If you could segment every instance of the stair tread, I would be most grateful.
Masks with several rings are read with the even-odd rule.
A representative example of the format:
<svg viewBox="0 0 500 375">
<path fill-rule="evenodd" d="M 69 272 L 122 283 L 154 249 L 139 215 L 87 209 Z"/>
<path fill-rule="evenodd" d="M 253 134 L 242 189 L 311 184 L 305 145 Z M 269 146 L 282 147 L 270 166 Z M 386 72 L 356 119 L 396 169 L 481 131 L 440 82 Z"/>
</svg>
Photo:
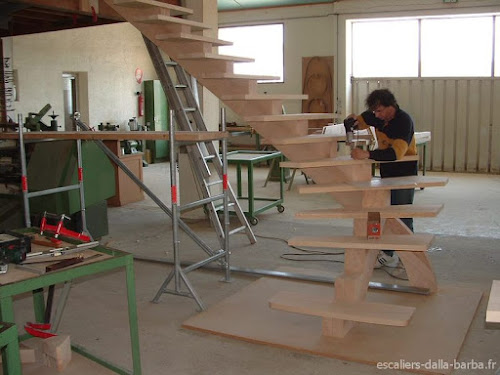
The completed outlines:
<svg viewBox="0 0 500 375">
<path fill-rule="evenodd" d="M 199 72 L 199 78 L 208 79 L 236 79 L 259 80 L 276 80 L 280 78 L 279 76 L 262 76 L 243 74 L 238 74 L 230 72 L 210 72 L 212 73 L 204 72 Z"/>
<path fill-rule="evenodd" d="M 375 239 L 369 239 L 365 237 L 357 236 L 301 236 L 293 237 L 287 241 L 290 246 L 302 246 L 317 247 L 339 249 L 372 249 L 383 250 L 388 249 L 400 251 L 417 251 L 426 252 L 432 241 L 434 235 L 428 234 L 405 234 L 403 235 L 383 235 L 379 238 Z"/>
<path fill-rule="evenodd" d="M 306 136 L 294 137 L 282 138 L 278 140 L 268 139 L 268 142 L 270 142 L 274 145 L 282 145 L 303 144 L 319 143 L 333 141 L 338 141 L 340 137 L 336 136 L 321 134 L 312 134 Z"/>
<path fill-rule="evenodd" d="M 242 119 L 247 122 L 253 122 L 274 121 L 287 121 L 306 120 L 327 119 L 332 120 L 336 115 L 332 113 L 300 113 L 298 114 L 292 114 L 270 115 L 249 116 Z"/>
<path fill-rule="evenodd" d="M 415 307 L 361 301 L 355 302 L 335 301 L 319 296 L 301 294 L 294 292 L 283 291 L 278 293 L 269 299 L 269 306 L 273 309 L 308 315 L 317 316 L 328 319 L 333 318 L 366 323 L 396 326 L 407 326 L 415 310 Z"/>
<path fill-rule="evenodd" d="M 240 57 L 238 56 L 222 55 L 214 53 L 202 52 L 198 52 L 194 53 L 186 53 L 178 55 L 177 60 L 195 60 L 204 59 L 221 60 L 225 60 L 237 62 L 252 62 L 256 61 L 252 58 Z"/>
<path fill-rule="evenodd" d="M 418 155 L 413 155 L 411 156 L 404 156 L 402 159 L 393 161 L 376 161 L 372 159 L 365 159 L 359 160 L 353 159 L 349 156 L 340 156 L 332 158 L 328 158 L 315 160 L 303 161 L 285 161 L 280 163 L 280 167 L 301 169 L 306 168 L 312 168 L 327 167 L 349 165 L 356 165 L 373 164 L 395 162 L 416 161 L 420 160 Z M 345 137 L 341 137 L 341 141 L 345 140 Z"/>
<path fill-rule="evenodd" d="M 169 41 L 172 40 L 179 40 L 185 42 L 204 42 L 211 43 L 217 46 L 230 46 L 234 43 L 228 41 L 220 40 L 222 39 L 213 38 L 206 36 L 194 34 L 183 32 L 177 32 L 175 33 L 170 33 L 160 34 L 156 35 L 156 39 L 164 41 L 165 40 Z"/>
<path fill-rule="evenodd" d="M 193 30 L 199 30 L 210 29 L 210 26 L 199 22 L 177 17 L 168 16 L 166 15 L 159 14 L 157 15 L 151 15 L 143 17 L 139 17 L 134 21 L 138 22 L 152 24 L 166 24 L 171 23 L 180 24 L 184 25 L 191 26 Z"/>
<path fill-rule="evenodd" d="M 298 188 L 299 193 L 306 194 L 341 192 L 346 192 L 370 190 L 381 190 L 404 189 L 443 186 L 447 184 L 449 178 L 441 177 L 415 176 L 408 176 L 404 177 L 378 178 L 373 178 L 369 181 L 363 181 L 339 184 L 326 185 L 322 184 L 303 186 Z"/>
<path fill-rule="evenodd" d="M 114 5 L 135 8 L 147 8 L 156 7 L 170 10 L 175 12 L 175 14 L 179 14 L 189 15 L 194 14 L 194 11 L 191 9 L 171 4 L 153 0 L 114 0 Z"/>
<path fill-rule="evenodd" d="M 403 205 L 391 206 L 380 208 L 372 208 L 350 209 L 343 208 L 325 209 L 321 209 L 302 211 L 295 214 L 295 218 L 306 219 L 337 218 L 353 218 L 366 219 L 368 212 L 380 212 L 380 216 L 383 220 L 384 218 L 429 217 L 436 217 L 442 209 L 444 205 L 411 205 Z"/>
<path fill-rule="evenodd" d="M 290 94 L 237 94 L 233 95 L 223 95 L 219 98 L 224 101 L 239 100 L 304 100 L 308 99 L 308 95 L 296 94 L 298 95 Z"/>
</svg>

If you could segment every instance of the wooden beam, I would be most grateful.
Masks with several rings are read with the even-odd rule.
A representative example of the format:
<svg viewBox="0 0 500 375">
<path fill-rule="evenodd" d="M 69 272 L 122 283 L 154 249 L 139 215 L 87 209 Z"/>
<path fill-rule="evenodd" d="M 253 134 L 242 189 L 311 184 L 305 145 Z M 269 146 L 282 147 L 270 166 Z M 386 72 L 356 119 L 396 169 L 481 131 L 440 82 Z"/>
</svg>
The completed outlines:
<svg viewBox="0 0 500 375">
<path fill-rule="evenodd" d="M 169 132 L 151 131 L 117 132 L 119 131 L 71 132 L 55 132 L 47 131 L 45 132 L 28 132 L 23 135 L 25 139 L 53 139 L 66 140 L 71 139 L 94 140 L 170 140 Z M 228 138 L 228 132 L 207 131 L 199 132 L 175 131 L 175 139 L 180 142 L 193 142 L 214 140 Z M 0 134 L 0 139 L 19 139 L 19 133 L 8 133 L 4 132 Z"/>
</svg>

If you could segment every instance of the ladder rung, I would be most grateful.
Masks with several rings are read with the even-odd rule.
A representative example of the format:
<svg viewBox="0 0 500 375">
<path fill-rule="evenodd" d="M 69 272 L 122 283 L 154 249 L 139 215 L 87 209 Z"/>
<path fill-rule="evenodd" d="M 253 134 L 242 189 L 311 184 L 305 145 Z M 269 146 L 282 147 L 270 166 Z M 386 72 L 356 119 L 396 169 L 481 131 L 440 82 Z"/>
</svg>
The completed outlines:
<svg viewBox="0 0 500 375">
<path fill-rule="evenodd" d="M 223 209 L 225 207 L 222 205 L 218 206 L 216 206 L 215 209 L 217 211 L 219 211 Z M 235 203 L 234 202 L 230 202 L 229 204 L 228 202 L 228 207 L 231 207 L 235 205 Z"/>
<path fill-rule="evenodd" d="M 230 231 L 229 230 L 229 235 L 232 235 L 243 231 L 246 230 L 246 226 L 241 226 L 239 227 L 234 229 Z"/>
<path fill-rule="evenodd" d="M 220 184 L 224 181 L 221 180 L 213 180 L 215 181 L 206 182 L 206 186 L 211 186 L 215 185 Z"/>
<path fill-rule="evenodd" d="M 195 112 L 196 110 L 196 108 L 192 107 L 191 107 L 184 108 L 184 111 L 187 112 Z"/>
<path fill-rule="evenodd" d="M 215 158 L 217 156 L 215 155 L 206 155 L 208 156 L 203 156 L 203 159 L 206 160 L 211 160 Z"/>
<path fill-rule="evenodd" d="M 206 198 L 193 202 L 187 204 L 182 206 L 180 206 L 180 211 L 185 210 L 200 206 L 205 204 L 219 200 L 224 198 L 224 194 L 220 194 L 215 196 Z"/>
<path fill-rule="evenodd" d="M 183 89 L 187 88 L 188 86 L 184 84 L 177 84 L 176 83 L 175 88 L 180 89 L 182 88 Z"/>
<path fill-rule="evenodd" d="M 174 67 L 178 65 L 178 63 L 174 61 L 164 61 L 165 65 L 168 66 Z"/>
</svg>

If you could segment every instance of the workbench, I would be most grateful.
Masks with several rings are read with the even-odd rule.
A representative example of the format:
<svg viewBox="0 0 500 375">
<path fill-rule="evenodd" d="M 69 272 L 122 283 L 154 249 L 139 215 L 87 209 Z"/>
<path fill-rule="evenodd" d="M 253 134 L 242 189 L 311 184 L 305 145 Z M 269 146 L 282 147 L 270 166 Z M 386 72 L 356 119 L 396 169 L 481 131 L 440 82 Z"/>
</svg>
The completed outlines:
<svg viewBox="0 0 500 375">
<path fill-rule="evenodd" d="M 128 374 L 141 375 L 141 370 L 137 316 L 135 286 L 132 254 L 102 246 L 98 246 L 92 249 L 83 250 L 82 254 L 86 258 L 93 258 L 73 266 L 42 274 L 38 274 L 32 270 L 18 268 L 11 264 L 7 273 L 0 275 L 0 321 L 7 322 L 15 322 L 13 300 L 15 296 L 28 292 L 33 292 L 34 313 L 36 322 L 43 322 L 44 318 L 45 308 L 43 288 L 56 284 L 67 283 L 80 278 L 114 270 L 124 268 L 126 276 L 126 292 L 128 303 L 129 326 L 131 343 L 131 351 L 133 366 L 133 372 L 129 372 L 118 366 L 87 352 L 85 348 L 72 344 L 73 350 L 115 372 L 123 375 Z M 43 270 L 47 264 L 30 264 L 30 268 L 34 269 L 39 268 Z M 3 363 L 9 363 L 8 353 L 3 352 Z M 64 305 L 58 304 L 56 312 L 64 310 Z M 28 339 L 30 335 L 22 335 L 19 340 Z M 62 259 L 59 257 L 54 260 Z M 65 299 L 61 296 L 60 300 Z"/>
<path fill-rule="evenodd" d="M 227 153 L 227 158 L 228 164 L 235 164 L 237 168 L 237 198 L 240 200 L 248 200 L 248 210 L 244 212 L 253 226 L 259 223 L 256 215 L 273 207 L 277 207 L 278 212 L 284 212 L 284 207 L 282 204 L 284 200 L 284 169 L 280 167 L 280 194 L 279 198 L 260 197 L 255 197 L 254 188 L 254 166 L 259 163 L 272 160 L 278 159 L 278 163 L 284 160 L 281 152 L 277 151 L 235 151 Z M 242 189 L 241 169 L 242 165 L 247 167 L 248 179 L 248 196 L 243 198 Z M 270 203 L 256 209 L 255 201 L 265 201 Z"/>
</svg>

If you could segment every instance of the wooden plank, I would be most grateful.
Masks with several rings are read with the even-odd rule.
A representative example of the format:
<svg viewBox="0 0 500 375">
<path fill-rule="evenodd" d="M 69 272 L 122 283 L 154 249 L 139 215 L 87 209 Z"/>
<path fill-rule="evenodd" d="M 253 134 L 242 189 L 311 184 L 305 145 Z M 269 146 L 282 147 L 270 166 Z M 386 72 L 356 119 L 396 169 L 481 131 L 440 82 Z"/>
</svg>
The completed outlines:
<svg viewBox="0 0 500 375">
<path fill-rule="evenodd" d="M 158 24 L 162 25 L 175 24 L 179 25 L 190 26 L 192 30 L 202 30 L 211 29 L 210 26 L 199 22 L 177 17 L 173 17 L 161 14 L 157 14 L 155 15 L 151 15 L 139 17 L 133 21 L 146 24 Z"/>
<path fill-rule="evenodd" d="M 330 299 L 315 296 L 305 295 L 299 293 L 282 291 L 275 295 L 269 299 L 269 305 L 272 309 L 307 315 L 317 316 L 325 318 L 340 319 L 358 322 L 395 326 L 407 326 L 412 316 L 415 311 L 415 307 L 401 306 L 391 304 L 367 302 L 348 302 L 332 301 L 331 297 Z"/>
<path fill-rule="evenodd" d="M 405 177 L 381 178 L 374 178 L 369 181 L 363 182 L 355 182 L 342 184 L 328 185 L 323 185 L 319 184 L 315 185 L 300 186 L 298 190 L 300 194 L 328 193 L 333 192 L 345 192 L 369 190 L 380 190 L 403 189 L 428 187 L 443 186 L 447 184 L 449 178 L 441 177 L 415 176 L 409 176 Z"/>
<path fill-rule="evenodd" d="M 331 167 L 333 166 L 356 165 L 372 164 L 385 163 L 396 162 L 415 161 L 419 160 L 419 155 L 413 155 L 411 156 L 406 156 L 399 160 L 391 161 L 377 161 L 370 159 L 365 159 L 359 160 L 353 159 L 349 156 L 340 156 L 332 158 L 322 159 L 318 160 L 302 161 L 285 161 L 280 163 L 280 166 L 284 168 L 295 168 L 299 169 L 308 168 Z M 345 137 L 338 137 L 340 141 L 345 140 Z"/>
<path fill-rule="evenodd" d="M 254 116 L 244 117 L 243 120 L 247 122 L 252 122 L 275 121 L 282 121 L 305 120 L 328 119 L 333 119 L 336 115 L 332 113 L 302 113 L 298 114 L 294 114 L 272 115 L 268 115 Z"/>
<path fill-rule="evenodd" d="M 312 295 L 333 298 L 333 288 L 329 285 L 278 278 L 263 277 L 232 295 L 209 307 L 207 311 L 196 314 L 183 322 L 183 327 L 189 329 L 262 345 L 266 347 L 278 347 L 306 354 L 370 364 L 372 369 L 366 367 L 366 373 L 374 373 L 381 370 L 375 370 L 376 364 L 382 362 L 398 363 L 403 358 L 406 362 L 422 363 L 443 361 L 450 364 L 458 357 L 481 298 L 481 291 L 454 287 L 442 287 L 437 294 L 429 296 L 381 291 L 368 293 L 367 301 L 417 307 L 408 327 L 398 328 L 381 325 L 359 324 L 344 338 L 321 337 L 321 318 L 277 311 L 269 308 L 268 300 L 280 291 L 292 291 L 306 295 Z M 430 368 L 412 371 L 436 374 L 451 373 L 452 369 L 445 370 Z M 447 317 L 437 320 L 437 316 Z"/>
<path fill-rule="evenodd" d="M 222 55 L 214 53 L 207 53 L 209 52 L 201 53 L 182 53 L 177 56 L 177 60 L 220 60 L 224 61 L 243 62 L 253 62 L 256 60 L 252 58 L 241 57 L 237 56 Z"/>
<path fill-rule="evenodd" d="M 304 211 L 296 213 L 294 217 L 301 219 L 332 219 L 337 218 L 346 219 L 350 218 L 363 219 L 367 219 L 368 213 L 373 211 L 380 212 L 381 219 L 390 218 L 423 217 L 436 217 L 442 209 L 444 205 L 424 205 L 420 206 L 416 205 L 398 205 L 381 208 L 351 209 L 340 208 L 330 209 L 320 209 Z"/>
<path fill-rule="evenodd" d="M 500 280 L 494 280 L 492 283 L 492 287 L 490 293 L 486 314 L 486 323 L 500 323 Z"/>
<path fill-rule="evenodd" d="M 156 132 L 143 131 L 123 132 L 115 131 L 63 132 L 56 131 L 56 132 L 47 131 L 43 132 L 27 132 L 23 134 L 24 139 L 71 139 L 94 140 L 170 140 L 169 132 L 165 132 L 155 131 Z M 199 132 L 176 131 L 174 136 L 177 141 L 184 142 L 192 142 L 214 140 L 227 138 L 229 133 L 213 131 Z M 12 133 L 0 132 L 0 139 L 19 139 L 19 133 Z"/>
<path fill-rule="evenodd" d="M 198 75 L 199 78 L 206 79 L 248 79 L 257 81 L 258 80 L 275 80 L 281 78 L 277 76 L 269 76 L 259 75 L 261 76 L 254 75 L 242 74 L 238 74 L 231 72 L 200 72 Z"/>
<path fill-rule="evenodd" d="M 139 8 L 143 9 L 156 8 L 166 9 L 171 10 L 173 15 L 177 14 L 178 15 L 190 15 L 195 12 L 191 9 L 187 8 L 167 3 L 153 0 L 114 0 L 113 3 L 114 5 L 127 7 L 134 8 Z"/>
<path fill-rule="evenodd" d="M 215 46 L 230 46 L 234 43 L 226 41 L 219 39 L 201 35 L 188 33 L 184 32 L 177 32 L 175 33 L 171 33 L 157 34 L 156 37 L 157 40 L 166 41 L 171 41 L 194 42 L 203 42 L 210 43 Z"/>
<path fill-rule="evenodd" d="M 303 100 L 308 98 L 308 96 L 300 94 L 301 95 L 287 94 L 248 94 L 246 95 L 223 95 L 219 98 L 224 101 L 241 100 Z"/>
<path fill-rule="evenodd" d="M 376 249 L 378 250 L 391 249 L 399 251 L 426 251 L 431 243 L 434 236 L 429 234 L 414 234 L 412 235 L 383 235 L 378 239 L 367 239 L 366 237 L 350 236 L 300 236 L 294 237 L 288 240 L 289 246 L 300 246 L 319 247 L 339 249 L 345 248 L 350 249 Z"/>
<path fill-rule="evenodd" d="M 296 137 L 282 138 L 274 140 L 267 140 L 274 145 L 280 146 L 281 145 L 291 145 L 308 144 L 328 142 L 336 142 L 340 140 L 345 139 L 345 137 L 340 137 L 322 134 L 313 134 L 309 135 L 300 137 Z"/>
</svg>

